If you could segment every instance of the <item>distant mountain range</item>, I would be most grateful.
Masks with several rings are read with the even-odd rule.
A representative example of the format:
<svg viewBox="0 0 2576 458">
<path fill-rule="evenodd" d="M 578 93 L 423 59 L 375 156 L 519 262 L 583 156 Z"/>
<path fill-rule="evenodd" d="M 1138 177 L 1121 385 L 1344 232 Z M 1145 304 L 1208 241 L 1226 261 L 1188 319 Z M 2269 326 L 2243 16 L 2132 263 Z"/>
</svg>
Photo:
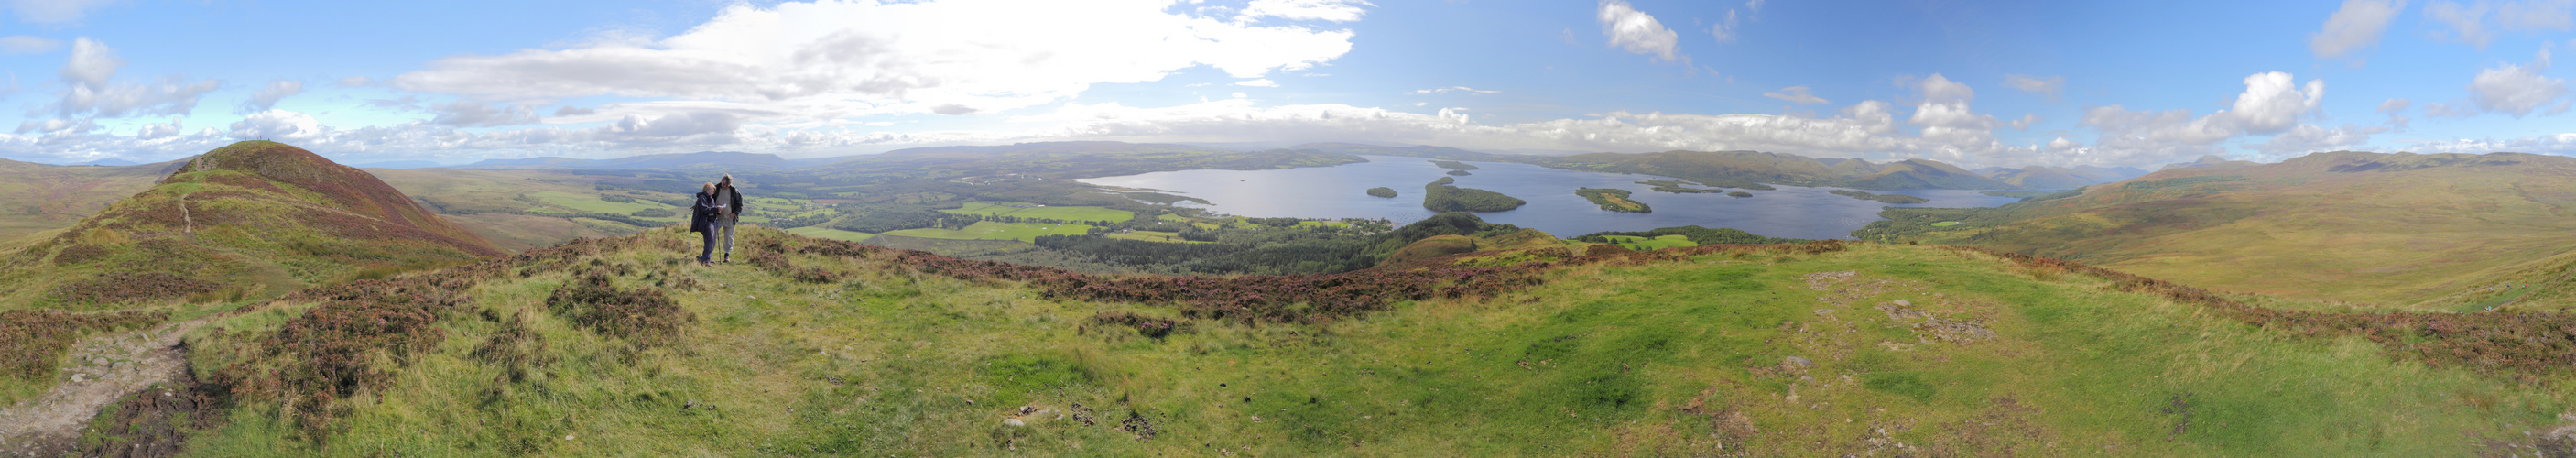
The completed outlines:
<svg viewBox="0 0 2576 458">
<path fill-rule="evenodd" d="M 560 157 L 545 157 L 514 159 L 492 159 L 454 167 L 463 169 L 578 170 L 621 169 L 640 170 L 676 169 L 710 167 L 766 170 L 819 165 L 846 159 L 847 157 L 789 160 L 772 153 L 709 152 L 643 155 L 609 159 L 580 159 Z"/>
</svg>

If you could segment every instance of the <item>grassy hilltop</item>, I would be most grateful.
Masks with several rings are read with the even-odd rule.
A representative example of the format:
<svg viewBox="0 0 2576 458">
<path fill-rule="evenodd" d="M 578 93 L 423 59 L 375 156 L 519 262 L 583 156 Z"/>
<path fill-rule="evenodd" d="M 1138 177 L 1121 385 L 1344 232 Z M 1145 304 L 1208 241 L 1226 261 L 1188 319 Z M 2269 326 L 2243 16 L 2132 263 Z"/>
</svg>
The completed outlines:
<svg viewBox="0 0 2576 458">
<path fill-rule="evenodd" d="M 1991 209 L 1892 209 L 1882 214 L 1890 218 L 1853 233 L 1862 239 L 1969 245 L 2080 261 L 2206 287 L 2317 299 L 2439 308 L 2449 306 L 2425 301 L 2500 285 L 2503 277 L 2534 269 L 2542 259 L 2570 252 L 2569 236 L 2576 228 L 2576 158 L 2511 153 L 2475 154 L 2317 153 L 2276 164 L 2233 163 L 2167 170 L 2136 179 Z"/>
<path fill-rule="evenodd" d="M 1055 270 L 958 260 L 754 229 L 746 240 L 762 254 L 751 264 L 699 269 L 680 262 L 690 238 L 672 229 L 583 242 L 444 271 L 316 290 L 218 321 L 189 339 L 196 372 L 236 391 L 219 424 L 187 445 L 198 454 L 901 454 L 1650 454 L 1841 455 L 1846 453 L 2113 455 L 2450 454 L 2502 449 L 2556 426 L 2570 399 L 2519 377 L 2563 378 L 2536 359 L 2498 366 L 2440 358 L 2460 345 L 2390 344 L 2292 324 L 2347 315 L 2272 316 L 2186 288 L 2073 266 L 1958 249 L 1878 244 L 1738 245 L 1644 252 L 1607 249 L 1481 252 L 1327 277 L 1087 277 Z M 301 347 L 271 336 L 308 336 L 326 344 Z"/>
</svg>

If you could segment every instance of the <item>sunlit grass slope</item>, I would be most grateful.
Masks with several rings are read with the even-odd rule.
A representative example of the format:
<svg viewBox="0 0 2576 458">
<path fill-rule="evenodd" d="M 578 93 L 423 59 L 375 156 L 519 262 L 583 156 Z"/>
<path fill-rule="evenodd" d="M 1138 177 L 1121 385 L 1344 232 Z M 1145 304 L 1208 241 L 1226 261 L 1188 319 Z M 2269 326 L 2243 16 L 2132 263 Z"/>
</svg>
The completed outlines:
<svg viewBox="0 0 2576 458">
<path fill-rule="evenodd" d="M 1847 454 L 2217 456 L 2464 455 L 2536 441 L 2569 410 L 2561 374 L 2421 363 L 2357 337 L 2292 337 L 2229 317 L 2243 314 L 2142 289 L 2142 283 L 1928 246 L 1857 244 L 1693 247 L 1634 254 L 1603 245 L 1582 256 L 1562 248 L 1455 255 L 1328 277 L 1110 280 L 1039 268 L 960 261 L 747 228 L 753 262 L 704 268 L 684 262 L 694 238 L 673 228 L 574 244 L 454 269 L 316 291 L 212 324 L 188 340 L 198 374 L 236 391 L 226 425 L 195 435 L 189 450 L 202 455 L 1039 455 L 1681 455 L 1842 456 Z M 1170 300 L 1109 300 L 1157 291 L 1145 285 L 1176 285 Z M 1296 303 L 1260 302 L 1264 296 L 1313 297 Z"/>
<path fill-rule="evenodd" d="M 1929 209 L 1891 210 L 1891 218 L 1854 234 L 1865 239 L 1970 245 L 2075 260 L 2205 287 L 2306 298 L 2393 305 L 2415 304 L 2480 285 L 2481 279 L 2523 270 L 2527 264 L 2576 249 L 2576 159 L 2513 153 L 2416 155 L 2343 152 L 2316 154 L 2276 164 L 2167 170 L 2131 181 L 2090 187 L 2081 196 L 2011 205 L 1989 210 Z"/>
</svg>

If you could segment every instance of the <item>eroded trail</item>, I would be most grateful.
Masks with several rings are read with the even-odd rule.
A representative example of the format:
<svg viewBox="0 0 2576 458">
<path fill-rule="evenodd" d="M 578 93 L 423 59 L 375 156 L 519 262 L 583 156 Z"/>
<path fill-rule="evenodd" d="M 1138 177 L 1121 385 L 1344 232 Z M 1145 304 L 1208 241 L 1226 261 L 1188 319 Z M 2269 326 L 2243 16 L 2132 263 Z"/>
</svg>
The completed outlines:
<svg viewBox="0 0 2576 458">
<path fill-rule="evenodd" d="M 162 324 L 151 329 L 107 334 L 76 343 L 58 374 L 60 383 L 46 393 L 0 410 L 0 453 L 9 456 L 56 456 L 71 451 L 80 435 L 80 429 L 100 412 L 101 408 L 129 394 L 139 392 L 159 383 L 176 382 L 185 378 L 186 362 L 178 346 L 185 334 L 206 320 Z"/>
</svg>

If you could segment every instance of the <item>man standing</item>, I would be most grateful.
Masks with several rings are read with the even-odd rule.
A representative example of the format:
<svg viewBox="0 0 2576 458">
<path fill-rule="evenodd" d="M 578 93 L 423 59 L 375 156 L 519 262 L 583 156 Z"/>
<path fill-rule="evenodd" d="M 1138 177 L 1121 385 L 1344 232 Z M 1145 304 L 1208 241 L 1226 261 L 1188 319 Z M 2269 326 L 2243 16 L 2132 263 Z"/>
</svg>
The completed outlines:
<svg viewBox="0 0 2576 458">
<path fill-rule="evenodd" d="M 723 262 L 729 263 L 734 236 L 734 229 L 741 212 L 745 209 L 740 193 L 733 183 L 733 177 L 726 173 L 716 185 L 715 197 L 719 207 L 719 214 L 713 229 L 721 232 Z"/>
</svg>

